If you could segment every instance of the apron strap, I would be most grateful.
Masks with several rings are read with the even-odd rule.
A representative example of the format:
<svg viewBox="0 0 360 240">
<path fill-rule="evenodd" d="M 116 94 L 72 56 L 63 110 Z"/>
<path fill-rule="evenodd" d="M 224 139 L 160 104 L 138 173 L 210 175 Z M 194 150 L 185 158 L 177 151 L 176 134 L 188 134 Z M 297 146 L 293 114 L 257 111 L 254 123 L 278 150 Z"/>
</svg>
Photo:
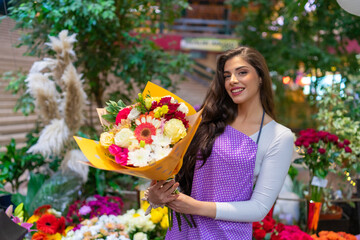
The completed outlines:
<svg viewBox="0 0 360 240">
<path fill-rule="evenodd" d="M 258 145 L 260 137 L 262 130 L 265 113 L 265 111 L 263 108 L 263 111 L 261 123 L 260 127 L 259 132 L 256 143 Z"/>
</svg>

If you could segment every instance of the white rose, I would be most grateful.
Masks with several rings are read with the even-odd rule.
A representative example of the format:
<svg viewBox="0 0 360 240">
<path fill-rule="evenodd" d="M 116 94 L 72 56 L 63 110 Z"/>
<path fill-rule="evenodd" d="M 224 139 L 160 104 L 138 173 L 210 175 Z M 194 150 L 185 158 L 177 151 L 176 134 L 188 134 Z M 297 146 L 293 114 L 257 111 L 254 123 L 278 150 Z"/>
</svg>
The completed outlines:
<svg viewBox="0 0 360 240">
<path fill-rule="evenodd" d="M 116 134 L 114 138 L 115 142 L 116 145 L 124 148 L 128 148 L 132 143 L 132 141 L 134 137 L 134 132 L 128 128 L 123 128 Z"/>
<path fill-rule="evenodd" d="M 185 103 L 181 102 L 179 107 L 176 109 L 181 112 L 183 112 L 186 116 L 189 112 L 189 110 Z"/>
<path fill-rule="evenodd" d="M 142 232 L 139 232 L 135 234 L 134 235 L 133 239 L 136 240 L 147 240 L 148 239 L 146 234 Z"/>
</svg>

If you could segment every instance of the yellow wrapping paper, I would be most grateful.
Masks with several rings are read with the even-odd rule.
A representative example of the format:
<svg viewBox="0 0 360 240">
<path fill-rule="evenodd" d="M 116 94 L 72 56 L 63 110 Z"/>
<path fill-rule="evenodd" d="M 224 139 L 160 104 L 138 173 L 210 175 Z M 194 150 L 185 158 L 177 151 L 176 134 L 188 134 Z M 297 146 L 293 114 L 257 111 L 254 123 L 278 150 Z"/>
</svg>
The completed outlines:
<svg viewBox="0 0 360 240">
<path fill-rule="evenodd" d="M 186 137 L 174 145 L 173 149 L 168 156 L 146 167 L 134 167 L 122 166 L 116 163 L 106 155 L 107 151 L 101 147 L 100 142 L 75 136 L 74 137 L 81 150 L 89 161 L 89 165 L 96 168 L 106 170 L 113 171 L 129 175 L 155 180 L 165 180 L 177 174 L 181 167 L 184 155 L 201 121 L 201 112 L 196 113 L 195 109 L 189 104 L 177 96 L 153 83 L 148 82 L 143 92 L 143 95 L 149 94 L 153 97 L 163 97 L 169 95 L 178 100 L 178 102 L 184 102 L 189 109 L 189 113 L 187 119 L 189 122 L 189 128 Z M 104 109 L 98 109 L 99 117 L 103 114 Z M 101 117 L 100 118 L 101 124 L 106 124 Z"/>
</svg>

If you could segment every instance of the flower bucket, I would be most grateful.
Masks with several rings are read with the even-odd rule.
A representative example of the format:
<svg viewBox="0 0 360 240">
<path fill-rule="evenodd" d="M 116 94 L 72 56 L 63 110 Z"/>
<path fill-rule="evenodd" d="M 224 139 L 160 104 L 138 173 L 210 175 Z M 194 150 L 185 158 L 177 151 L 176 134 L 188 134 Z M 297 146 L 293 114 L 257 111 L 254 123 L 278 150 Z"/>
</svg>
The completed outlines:
<svg viewBox="0 0 360 240">
<path fill-rule="evenodd" d="M 322 206 L 322 202 L 315 202 L 311 200 L 308 202 L 307 217 L 307 227 L 308 233 L 313 233 L 317 231 L 318 224 L 320 216 L 321 206 Z"/>
</svg>

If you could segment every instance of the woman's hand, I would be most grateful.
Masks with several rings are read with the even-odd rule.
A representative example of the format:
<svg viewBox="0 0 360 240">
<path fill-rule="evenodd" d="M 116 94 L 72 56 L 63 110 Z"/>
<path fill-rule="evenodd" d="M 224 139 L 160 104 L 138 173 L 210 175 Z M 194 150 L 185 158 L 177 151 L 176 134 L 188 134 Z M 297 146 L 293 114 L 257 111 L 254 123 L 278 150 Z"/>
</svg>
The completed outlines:
<svg viewBox="0 0 360 240">
<path fill-rule="evenodd" d="M 170 207 L 172 209 L 176 212 L 195 215 L 204 216 L 212 218 L 216 218 L 216 204 L 213 202 L 207 202 L 199 201 L 191 197 L 181 193 L 179 193 L 177 198 L 174 200 L 166 204 L 166 206 Z"/>
<path fill-rule="evenodd" d="M 173 201 L 179 197 L 179 195 L 174 193 L 174 192 L 177 188 L 179 185 L 179 183 L 175 183 L 174 179 L 168 182 L 163 180 L 164 181 L 152 181 L 151 185 L 148 189 L 147 197 L 148 201 L 154 204 L 159 205 L 163 205 L 169 202 Z"/>
</svg>

